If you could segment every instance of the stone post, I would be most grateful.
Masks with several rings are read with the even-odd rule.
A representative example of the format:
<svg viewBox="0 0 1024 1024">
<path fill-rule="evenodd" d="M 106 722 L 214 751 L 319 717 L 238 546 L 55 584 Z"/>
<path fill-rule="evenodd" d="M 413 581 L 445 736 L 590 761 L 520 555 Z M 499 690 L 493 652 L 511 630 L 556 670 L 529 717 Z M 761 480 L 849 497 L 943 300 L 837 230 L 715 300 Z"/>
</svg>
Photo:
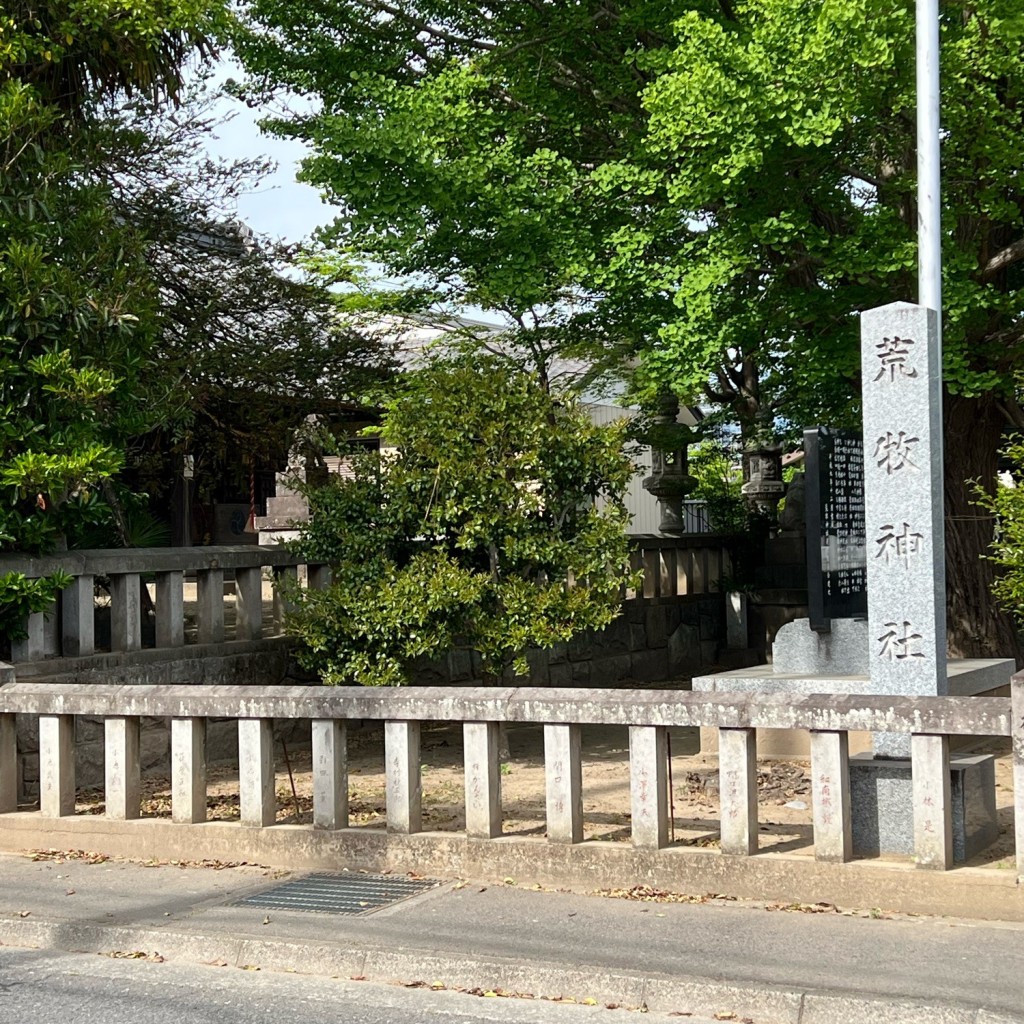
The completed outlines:
<svg viewBox="0 0 1024 1024">
<path fill-rule="evenodd" d="M 347 753 L 347 726 L 343 720 L 313 720 L 312 728 L 313 812 L 313 824 L 315 829 L 338 829 L 347 828 L 349 823 Z"/>
<path fill-rule="evenodd" d="M 92 655 L 95 649 L 94 632 L 94 575 L 83 575 L 75 577 L 70 585 L 63 590 L 61 598 L 62 616 L 62 652 L 65 657 L 74 657 Z"/>
<path fill-rule="evenodd" d="M 69 816 L 75 813 L 76 788 L 75 779 L 74 720 L 73 715 L 39 715 L 40 809 L 43 817 L 56 817 Z"/>
<path fill-rule="evenodd" d="M 111 649 L 116 652 L 127 652 L 139 650 L 141 646 L 141 617 L 140 578 L 138 573 L 120 573 L 110 575 L 111 609 Z"/>
<path fill-rule="evenodd" d="M 1011 730 L 1014 806 L 1016 868 L 1018 885 L 1024 885 L 1024 675 L 1017 674 L 1011 679 Z"/>
<path fill-rule="evenodd" d="M 631 829 L 633 845 L 639 848 L 658 849 L 667 845 L 669 836 L 666 729 L 660 727 L 648 726 L 630 726 L 629 731 L 631 811 Z"/>
<path fill-rule="evenodd" d="M 280 566 L 274 568 L 273 615 L 274 624 L 278 631 L 283 631 L 287 614 L 291 611 L 293 605 L 281 588 L 286 591 L 297 584 L 298 577 L 297 566 Z"/>
<path fill-rule="evenodd" d="M 182 646 L 184 642 L 184 616 L 183 583 L 184 575 L 180 570 L 156 573 L 156 646 L 161 648 Z"/>
<path fill-rule="evenodd" d="M 105 739 L 105 813 L 108 818 L 120 820 L 140 818 L 141 786 L 140 757 L 140 721 L 138 717 L 118 717 L 106 718 L 104 723 Z"/>
<path fill-rule="evenodd" d="M 936 312 L 899 301 L 861 314 L 866 509 L 869 658 L 872 691 L 879 694 L 914 695 L 943 695 L 947 693 L 946 651 L 941 373 Z M 907 757 L 911 749 L 907 736 L 878 734 L 874 743 L 876 756 Z"/>
<path fill-rule="evenodd" d="M 172 718 L 171 726 L 172 821 L 180 823 L 194 823 L 206 821 L 207 816 L 207 787 L 205 745 L 206 735 L 206 720 L 202 718 Z"/>
<path fill-rule="evenodd" d="M 581 730 L 579 724 L 544 724 L 544 752 L 545 760 L 547 839 L 551 843 L 573 844 L 582 842 L 584 837 L 582 799 Z"/>
<path fill-rule="evenodd" d="M 332 571 L 330 566 L 326 564 L 309 564 L 307 568 L 308 589 L 313 590 L 322 590 L 330 587 L 332 580 Z"/>
<path fill-rule="evenodd" d="M 222 569 L 216 568 L 197 571 L 197 634 L 199 643 L 222 643 L 225 635 L 224 617 L 224 574 Z"/>
<path fill-rule="evenodd" d="M 912 786 L 914 814 L 914 845 L 917 867 L 947 870 L 953 865 L 952 811 L 950 798 L 949 741 L 947 736 L 915 735 L 912 738 Z"/>
<path fill-rule="evenodd" d="M 11 639 L 11 662 L 18 663 L 41 660 L 45 655 L 45 612 L 35 612 L 28 615 L 24 625 L 27 636 Z"/>
<path fill-rule="evenodd" d="M 466 827 L 467 835 L 472 838 L 490 839 L 502 834 L 502 819 L 499 752 L 499 724 L 492 722 L 468 722 L 463 725 L 464 744 Z"/>
<path fill-rule="evenodd" d="M 757 852 L 758 844 L 757 772 L 756 763 L 756 730 L 749 728 L 719 728 L 719 777 L 721 850 L 722 854 L 749 855 Z"/>
<path fill-rule="evenodd" d="M 262 591 L 263 581 L 261 567 L 238 568 L 235 572 L 236 613 L 236 640 L 257 640 L 262 636 L 263 609 Z"/>
<path fill-rule="evenodd" d="M 843 864 L 852 858 L 852 837 L 849 772 L 849 734 L 845 732 L 815 732 L 810 733 L 812 802 L 814 827 L 814 854 L 817 861 Z"/>
<path fill-rule="evenodd" d="M 0 814 L 17 810 L 17 763 L 16 718 L 15 714 L 1 713 L 0 718 Z"/>
<path fill-rule="evenodd" d="M 264 718 L 256 719 L 238 719 L 240 820 L 244 827 L 263 827 L 273 825 L 276 820 L 276 806 L 273 719 Z"/>
<path fill-rule="evenodd" d="M 388 832 L 398 834 L 410 834 L 422 831 L 422 793 L 420 747 L 420 723 L 416 721 L 386 721 L 385 726 L 386 789 L 386 827 Z"/>
</svg>

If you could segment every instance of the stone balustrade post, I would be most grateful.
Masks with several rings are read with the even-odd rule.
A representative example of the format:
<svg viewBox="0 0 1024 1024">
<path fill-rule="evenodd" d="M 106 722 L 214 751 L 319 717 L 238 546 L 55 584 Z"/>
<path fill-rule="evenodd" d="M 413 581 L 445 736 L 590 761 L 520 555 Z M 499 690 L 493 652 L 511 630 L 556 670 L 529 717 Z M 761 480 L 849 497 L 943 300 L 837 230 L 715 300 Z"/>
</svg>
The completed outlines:
<svg viewBox="0 0 1024 1024">
<path fill-rule="evenodd" d="M 39 747 L 40 809 L 43 816 L 53 818 L 73 815 L 75 811 L 76 790 L 75 777 L 74 720 L 73 715 L 39 715 Z"/>
<path fill-rule="evenodd" d="M 75 657 L 91 655 L 95 650 L 95 637 L 94 576 L 90 574 L 75 577 L 70 585 L 62 591 L 61 601 L 62 617 L 62 654 L 67 657 Z"/>
<path fill-rule="evenodd" d="M 184 642 L 184 574 L 180 571 L 168 571 L 156 573 L 156 646 L 160 648 L 183 646 Z"/>
<path fill-rule="evenodd" d="M 262 593 L 263 581 L 262 568 L 258 566 L 236 569 L 235 574 L 236 612 L 236 639 L 250 641 L 259 639 L 262 635 L 263 617 L 263 602 Z"/>
<path fill-rule="evenodd" d="M 684 596 L 698 592 L 694 588 L 694 551 L 690 549 L 682 549 L 677 552 L 677 581 L 676 588 L 678 596 Z"/>
<path fill-rule="evenodd" d="M 416 721 L 385 721 L 386 799 L 387 831 L 396 834 L 410 834 L 422 831 L 422 794 L 420 748 L 420 723 Z"/>
<path fill-rule="evenodd" d="M 276 820 L 276 807 L 273 718 L 238 719 L 240 820 L 244 827 L 263 827 L 273 825 Z"/>
<path fill-rule="evenodd" d="M 138 717 L 118 717 L 106 718 L 104 723 L 105 741 L 105 813 L 108 818 L 119 820 L 135 819 L 141 816 L 140 732 L 140 721 Z"/>
<path fill-rule="evenodd" d="M 719 728 L 719 774 L 721 853 L 733 855 L 750 855 L 758 851 L 757 771 L 756 760 L 756 730 L 751 728 Z"/>
<path fill-rule="evenodd" d="M 547 838 L 550 843 L 573 844 L 583 842 L 581 730 L 579 724 L 545 724 L 544 729 L 544 751 L 545 763 Z"/>
<path fill-rule="evenodd" d="M 111 609 L 111 649 L 115 652 L 129 652 L 141 649 L 141 616 L 140 577 L 139 573 L 119 573 L 110 575 Z"/>
<path fill-rule="evenodd" d="M 914 847 L 917 868 L 948 870 L 953 864 L 952 811 L 950 795 L 951 785 L 949 765 L 949 739 L 945 736 L 913 734 L 911 740 L 913 813 L 914 819 Z"/>
<path fill-rule="evenodd" d="M 676 579 L 677 573 L 676 564 L 678 551 L 671 548 L 661 548 L 659 552 L 659 565 L 658 596 L 665 598 L 676 596 Z"/>
<path fill-rule="evenodd" d="M 849 751 L 848 732 L 811 731 L 810 736 L 811 774 L 814 850 L 815 859 L 822 862 L 843 863 L 852 859 L 852 840 L 849 765 Z"/>
<path fill-rule="evenodd" d="M 18 663 L 37 661 L 43 659 L 46 652 L 46 612 L 33 612 L 28 615 L 24 624 L 25 636 L 11 639 L 11 662 Z"/>
<path fill-rule="evenodd" d="M 221 568 L 200 569 L 197 573 L 197 631 L 199 643 L 222 643 L 225 637 L 224 612 L 224 574 Z"/>
<path fill-rule="evenodd" d="M 642 555 L 643 578 L 642 583 L 642 597 L 646 599 L 657 597 L 660 572 L 659 550 L 650 548 L 643 548 Z"/>
<path fill-rule="evenodd" d="M 636 848 L 659 849 L 667 845 L 669 837 L 668 804 L 667 743 L 666 730 L 660 727 L 648 726 L 629 726 L 631 820 L 632 843 Z"/>
<path fill-rule="evenodd" d="M 347 727 L 345 721 L 330 719 L 312 721 L 313 822 L 314 828 L 333 830 L 347 828 L 349 824 L 347 750 Z"/>
<path fill-rule="evenodd" d="M 466 722 L 463 726 L 464 749 L 466 832 L 470 838 L 490 839 L 502 834 L 502 816 L 499 747 L 499 724 L 495 722 Z"/>
<path fill-rule="evenodd" d="M 287 615 L 292 609 L 292 604 L 287 595 L 287 591 L 298 584 L 298 572 L 296 565 L 274 567 L 273 615 L 274 625 L 278 632 L 283 632 Z"/>
<path fill-rule="evenodd" d="M 196 823 L 205 821 L 207 817 L 207 775 L 205 745 L 207 731 L 205 718 L 190 718 L 171 718 L 171 729 L 172 821 L 180 823 Z"/>
<path fill-rule="evenodd" d="M 15 714 L 0 714 L 0 814 L 17 810 L 17 761 L 16 718 Z"/>
<path fill-rule="evenodd" d="M 321 590 L 326 589 L 331 585 L 332 579 L 332 572 L 330 566 L 325 564 L 312 564 L 307 567 L 308 590 Z"/>
</svg>

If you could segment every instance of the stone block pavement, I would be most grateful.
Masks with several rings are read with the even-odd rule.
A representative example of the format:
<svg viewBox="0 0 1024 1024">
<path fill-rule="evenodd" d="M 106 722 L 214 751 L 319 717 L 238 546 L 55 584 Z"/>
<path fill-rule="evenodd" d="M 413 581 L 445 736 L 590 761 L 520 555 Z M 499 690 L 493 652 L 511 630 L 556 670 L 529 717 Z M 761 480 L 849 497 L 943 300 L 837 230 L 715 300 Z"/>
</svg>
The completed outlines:
<svg viewBox="0 0 1024 1024">
<path fill-rule="evenodd" d="M 234 905 L 236 901 L 302 875 L 253 865 L 192 865 L 118 860 L 53 850 L 32 856 L 0 855 L 0 945 L 212 965 L 210 969 L 256 968 L 367 981 L 557 999 L 704 1019 L 749 1020 L 759 1024 L 891 1024 L 1024 1024 L 1024 973 L 1020 970 L 1024 925 L 891 915 L 882 908 L 787 907 L 697 894 L 646 900 L 546 889 L 516 879 L 441 879 L 438 886 L 370 914 L 348 916 Z"/>
</svg>

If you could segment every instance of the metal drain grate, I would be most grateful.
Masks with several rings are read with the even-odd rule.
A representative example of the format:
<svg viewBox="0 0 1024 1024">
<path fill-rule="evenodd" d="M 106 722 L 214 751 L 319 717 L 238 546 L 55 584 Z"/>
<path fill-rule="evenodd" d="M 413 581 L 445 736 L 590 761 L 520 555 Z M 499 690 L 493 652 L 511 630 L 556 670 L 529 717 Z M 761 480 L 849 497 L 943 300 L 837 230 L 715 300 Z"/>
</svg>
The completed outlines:
<svg viewBox="0 0 1024 1024">
<path fill-rule="evenodd" d="M 438 886 L 441 880 L 397 876 L 352 874 L 313 874 L 243 898 L 230 904 L 236 906 L 251 906 L 270 909 L 353 915 L 367 914 Z"/>
</svg>

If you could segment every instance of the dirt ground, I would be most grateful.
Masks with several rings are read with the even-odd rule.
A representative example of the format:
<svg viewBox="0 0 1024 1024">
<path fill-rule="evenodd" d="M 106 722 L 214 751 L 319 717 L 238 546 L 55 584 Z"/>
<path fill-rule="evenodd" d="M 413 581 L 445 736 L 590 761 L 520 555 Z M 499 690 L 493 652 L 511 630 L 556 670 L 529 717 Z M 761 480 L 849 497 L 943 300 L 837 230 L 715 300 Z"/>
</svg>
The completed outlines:
<svg viewBox="0 0 1024 1024">
<path fill-rule="evenodd" d="M 583 781 L 584 831 L 586 840 L 630 841 L 628 733 L 624 727 L 583 727 Z M 717 762 L 713 756 L 700 756 L 697 729 L 670 730 L 673 844 L 716 848 L 719 842 Z M 759 820 L 761 849 L 813 855 L 809 762 L 796 760 L 762 760 L 759 764 Z M 511 758 L 503 764 L 501 783 L 505 834 L 543 838 L 545 831 L 545 794 L 542 726 L 512 726 L 508 730 Z M 421 743 L 424 830 L 431 831 L 461 831 L 465 824 L 463 802 L 464 785 L 461 728 L 449 725 L 423 728 Z M 382 727 L 369 724 L 349 731 L 350 822 L 353 827 L 383 827 L 385 819 L 385 783 Z M 290 749 L 278 744 L 276 753 L 278 822 L 312 822 L 311 756 L 309 749 Z M 1011 868 L 1013 861 L 1012 769 L 1008 754 L 995 747 L 1000 838 L 997 844 L 970 862 L 980 867 Z M 208 771 L 208 810 L 210 819 L 231 820 L 239 818 L 237 768 L 213 765 Z M 170 779 L 150 778 L 143 781 L 143 816 L 170 817 Z M 79 795 L 78 813 L 102 813 L 102 792 L 84 792 Z"/>
</svg>

